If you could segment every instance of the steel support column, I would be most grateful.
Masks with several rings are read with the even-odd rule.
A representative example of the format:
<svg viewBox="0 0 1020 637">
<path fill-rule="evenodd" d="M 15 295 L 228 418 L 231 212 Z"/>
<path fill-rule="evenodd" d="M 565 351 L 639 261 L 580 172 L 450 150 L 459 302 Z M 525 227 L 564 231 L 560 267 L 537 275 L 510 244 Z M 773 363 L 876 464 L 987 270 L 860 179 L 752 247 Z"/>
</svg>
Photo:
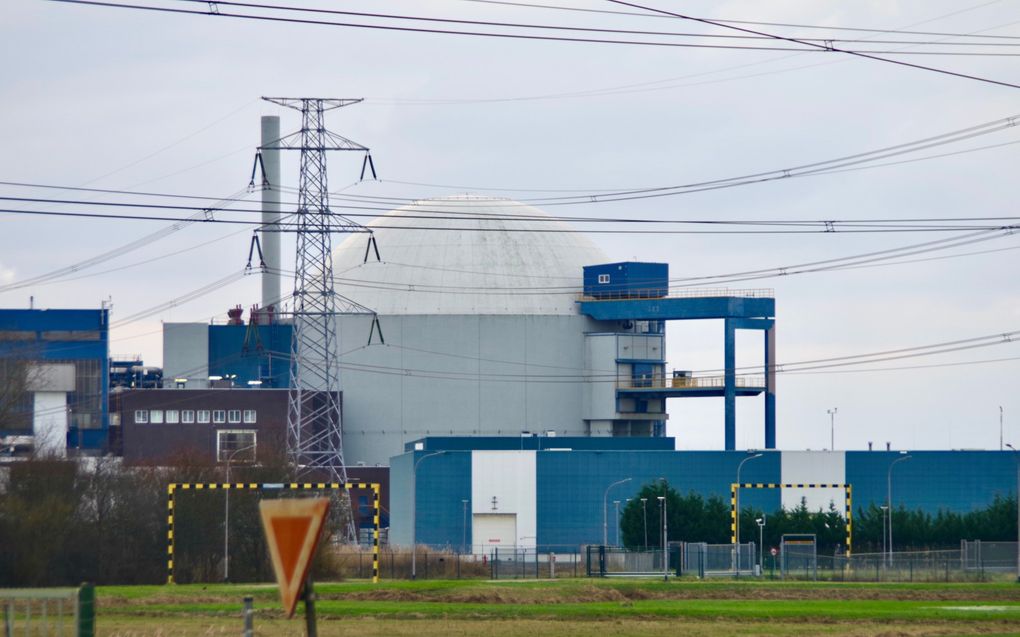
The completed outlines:
<svg viewBox="0 0 1020 637">
<path fill-rule="evenodd" d="M 730 319 L 724 319 L 724 387 L 725 437 L 724 450 L 736 450 L 736 421 L 735 417 L 736 397 L 735 352 L 735 329 L 734 322 Z"/>
</svg>

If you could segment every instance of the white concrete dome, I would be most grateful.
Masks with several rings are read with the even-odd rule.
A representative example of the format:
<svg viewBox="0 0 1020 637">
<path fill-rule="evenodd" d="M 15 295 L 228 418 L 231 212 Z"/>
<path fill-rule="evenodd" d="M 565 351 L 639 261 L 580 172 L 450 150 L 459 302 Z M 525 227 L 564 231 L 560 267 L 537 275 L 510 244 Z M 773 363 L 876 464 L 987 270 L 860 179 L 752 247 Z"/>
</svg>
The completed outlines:
<svg viewBox="0 0 1020 637">
<path fill-rule="evenodd" d="M 382 262 L 375 261 L 374 254 L 363 264 L 368 234 L 352 234 L 333 252 L 337 292 L 383 315 L 482 314 L 541 315 L 577 315 L 575 300 L 582 287 L 582 266 L 606 262 L 608 257 L 585 236 L 565 223 L 553 220 L 544 211 L 506 199 L 469 195 L 420 200 L 387 213 L 368 224 L 374 231 Z M 559 232 L 533 232 L 537 230 L 555 230 Z"/>
</svg>

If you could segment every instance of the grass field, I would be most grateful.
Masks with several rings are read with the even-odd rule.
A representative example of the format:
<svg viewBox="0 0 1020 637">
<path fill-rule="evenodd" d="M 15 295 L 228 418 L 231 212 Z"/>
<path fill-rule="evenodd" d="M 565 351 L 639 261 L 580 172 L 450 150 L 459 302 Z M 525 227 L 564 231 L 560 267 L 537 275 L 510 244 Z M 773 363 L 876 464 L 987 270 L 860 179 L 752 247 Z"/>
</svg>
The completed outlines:
<svg viewBox="0 0 1020 637">
<path fill-rule="evenodd" d="M 323 637 L 350 636 L 424 637 L 466 635 L 587 637 L 688 635 L 710 637 L 729 635 L 854 635 L 863 637 L 941 635 L 1020 635 L 1020 585 L 1012 583 L 955 584 L 858 584 L 712 581 L 564 580 L 556 581 L 449 581 L 387 582 L 377 585 L 360 582 L 316 584 L 319 632 Z M 255 598 L 255 627 L 257 635 L 303 635 L 304 621 L 283 619 L 275 586 L 263 585 L 184 585 L 141 587 L 99 587 L 98 634 L 104 637 L 164 637 L 237 634 L 242 626 L 240 611 L 244 596 Z"/>
</svg>

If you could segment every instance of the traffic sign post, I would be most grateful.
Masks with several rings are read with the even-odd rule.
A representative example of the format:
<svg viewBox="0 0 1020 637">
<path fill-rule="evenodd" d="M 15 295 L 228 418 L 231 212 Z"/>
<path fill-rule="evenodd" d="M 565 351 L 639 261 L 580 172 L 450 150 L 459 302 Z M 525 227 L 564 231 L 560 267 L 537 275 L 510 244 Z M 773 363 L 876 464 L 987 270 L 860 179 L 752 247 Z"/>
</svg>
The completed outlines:
<svg viewBox="0 0 1020 637">
<path fill-rule="evenodd" d="M 293 616 L 300 595 L 304 598 L 306 611 L 306 622 L 309 637 L 315 637 L 316 633 L 313 587 L 309 569 L 318 545 L 324 521 L 329 508 L 329 500 L 325 498 L 306 498 L 302 499 L 286 499 L 264 500 L 259 503 L 260 513 L 275 574 L 279 585 L 282 604 L 288 618 Z"/>
</svg>

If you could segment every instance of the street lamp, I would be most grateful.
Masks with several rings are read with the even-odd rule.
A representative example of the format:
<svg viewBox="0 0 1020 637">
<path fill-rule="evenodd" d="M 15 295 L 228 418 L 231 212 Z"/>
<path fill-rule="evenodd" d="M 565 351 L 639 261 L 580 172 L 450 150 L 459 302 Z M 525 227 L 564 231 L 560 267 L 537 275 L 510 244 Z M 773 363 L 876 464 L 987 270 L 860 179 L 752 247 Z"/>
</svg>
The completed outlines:
<svg viewBox="0 0 1020 637">
<path fill-rule="evenodd" d="M 747 462 L 754 459 L 762 457 L 763 453 L 757 453 L 743 459 L 738 465 L 736 477 L 735 502 L 734 501 L 736 520 L 735 518 L 736 572 L 739 577 L 740 570 L 740 512 L 739 499 L 741 480 L 740 476 L 743 465 Z"/>
<path fill-rule="evenodd" d="M 412 562 L 411 579 L 416 580 L 416 483 L 417 481 L 416 476 L 418 467 L 424 459 L 431 457 L 445 454 L 447 451 L 437 451 L 424 455 L 415 462 L 413 466 L 412 477 L 412 491 L 411 495 L 412 509 L 411 521 L 412 539 Z"/>
<path fill-rule="evenodd" d="M 646 506 L 648 498 L 643 496 L 640 500 L 642 504 L 643 516 L 644 542 L 644 550 L 647 551 L 648 547 L 647 520 L 647 510 Z"/>
<path fill-rule="evenodd" d="M 900 462 L 911 459 L 912 455 L 903 455 L 890 463 L 887 476 L 887 502 L 889 519 L 888 524 L 888 562 L 891 567 L 893 558 L 893 509 L 891 497 L 891 482 L 892 470 L 895 465 Z M 900 454 L 905 454 L 905 451 L 901 451 Z"/>
<path fill-rule="evenodd" d="M 1014 453 L 1014 459 L 1017 464 L 1017 489 L 1015 495 L 1015 500 L 1017 504 L 1017 581 L 1020 582 L 1020 452 L 1012 445 L 1006 442 L 1006 446 Z"/>
<path fill-rule="evenodd" d="M 611 483 L 605 490 L 604 494 L 603 521 L 603 546 L 608 546 L 608 492 L 615 486 L 631 481 L 630 477 Z"/>
<path fill-rule="evenodd" d="M 881 548 L 883 559 L 886 554 L 887 528 L 887 518 L 888 506 L 884 505 L 879 505 L 882 512 L 882 533 Z"/>
<path fill-rule="evenodd" d="M 235 450 L 227 457 L 226 466 L 226 474 L 225 478 L 227 487 L 224 489 L 225 497 L 224 540 L 224 583 L 229 581 L 229 537 L 230 490 L 230 473 L 231 463 L 235 455 L 243 451 L 254 449 L 256 445 L 252 444 Z"/>
<path fill-rule="evenodd" d="M 656 496 L 660 503 L 660 511 L 662 519 L 662 539 L 663 563 L 663 569 L 664 581 L 668 580 L 668 553 L 667 542 L 668 534 L 666 508 L 666 496 Z"/>
<path fill-rule="evenodd" d="M 763 514 L 761 518 L 757 518 L 756 521 L 759 527 L 759 567 L 763 573 L 763 530 L 765 526 L 766 522 L 765 514 Z"/>
<path fill-rule="evenodd" d="M 830 451 L 834 451 L 834 418 L 839 408 L 832 408 L 826 412 L 830 415 Z"/>
<path fill-rule="evenodd" d="M 619 520 L 620 500 L 614 500 L 615 514 L 615 546 L 620 546 L 620 527 Z"/>
</svg>

